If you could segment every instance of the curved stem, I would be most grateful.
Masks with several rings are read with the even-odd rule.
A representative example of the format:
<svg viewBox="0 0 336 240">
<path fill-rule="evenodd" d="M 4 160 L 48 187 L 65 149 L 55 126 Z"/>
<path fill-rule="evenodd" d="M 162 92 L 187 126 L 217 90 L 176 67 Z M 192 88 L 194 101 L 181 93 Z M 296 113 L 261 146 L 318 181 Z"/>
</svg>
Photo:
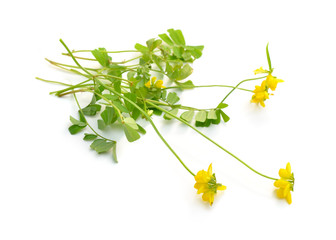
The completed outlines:
<svg viewBox="0 0 336 240">
<path fill-rule="evenodd" d="M 119 53 L 134 52 L 138 52 L 140 51 L 134 50 L 130 50 L 114 51 L 103 51 L 99 50 L 102 52 L 111 53 Z M 90 52 L 93 50 L 73 50 L 72 53 L 85 52 Z"/>
<path fill-rule="evenodd" d="M 135 103 L 126 97 L 120 94 L 112 88 L 107 86 L 99 80 L 97 79 L 98 82 L 107 89 L 120 97 L 127 101 L 141 112 L 146 118 L 150 123 L 157 134 L 164 143 L 168 148 L 174 155 L 188 172 L 192 175 L 195 176 L 195 175 L 185 164 L 182 160 L 172 148 L 161 134 L 157 128 L 153 121 L 147 113 L 140 107 Z"/>
<path fill-rule="evenodd" d="M 239 85 L 245 82 L 249 81 L 258 80 L 266 77 L 258 77 L 260 78 L 256 78 L 246 79 L 240 82 L 229 92 L 219 104 L 224 102 L 227 98 L 234 90 L 238 88 Z"/>
<path fill-rule="evenodd" d="M 204 134 L 190 124 L 186 121 L 180 118 L 166 110 L 150 102 L 148 102 L 148 104 L 164 112 L 174 118 L 178 120 L 191 128 L 205 138 L 227 153 L 233 157 L 248 168 L 259 175 L 272 180 L 277 180 L 277 178 L 273 178 L 265 175 L 257 171 L 251 167 L 247 164 L 232 153 L 220 145 Z"/>
<path fill-rule="evenodd" d="M 53 83 L 66 86 L 73 86 L 71 84 L 67 84 L 62 82 L 55 81 L 43 79 L 38 77 L 35 77 L 35 79 L 39 80 L 44 82 Z"/>
</svg>

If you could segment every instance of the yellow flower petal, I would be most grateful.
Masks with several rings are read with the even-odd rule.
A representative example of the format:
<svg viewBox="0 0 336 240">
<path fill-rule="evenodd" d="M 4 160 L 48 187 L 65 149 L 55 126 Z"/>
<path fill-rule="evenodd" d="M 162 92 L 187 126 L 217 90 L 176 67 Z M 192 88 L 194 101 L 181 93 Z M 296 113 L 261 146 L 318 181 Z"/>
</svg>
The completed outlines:
<svg viewBox="0 0 336 240">
<path fill-rule="evenodd" d="M 288 162 L 286 166 L 286 168 L 287 172 L 291 174 L 291 166 L 289 162 Z"/>
<path fill-rule="evenodd" d="M 291 204 L 292 202 L 292 197 L 290 191 L 286 197 L 286 200 L 288 204 Z"/>
<path fill-rule="evenodd" d="M 290 179 L 291 177 L 291 173 L 290 173 L 285 169 L 280 169 L 279 172 L 279 176 L 285 179 Z"/>
<path fill-rule="evenodd" d="M 284 188 L 286 188 L 288 184 L 289 185 L 291 184 L 287 181 L 283 179 L 279 179 L 275 181 L 274 184 L 275 187 Z"/>
<path fill-rule="evenodd" d="M 148 89 L 149 88 L 151 87 L 151 81 L 149 81 L 145 83 L 145 85 Z"/>
<path fill-rule="evenodd" d="M 211 163 L 208 168 L 208 172 L 207 170 L 208 174 L 209 175 L 211 176 L 212 174 L 212 163 Z"/>
<path fill-rule="evenodd" d="M 153 86 L 157 78 L 155 76 L 151 78 L 151 83 Z"/>
<path fill-rule="evenodd" d="M 284 198 L 284 189 L 283 188 L 279 188 L 279 190 L 278 188 L 276 192 L 278 197 L 280 198 Z"/>
<path fill-rule="evenodd" d="M 165 88 L 165 86 L 163 86 L 163 81 L 162 80 L 158 80 L 155 84 L 155 87 L 158 88 Z"/>
<path fill-rule="evenodd" d="M 259 69 L 254 70 L 254 74 L 257 75 L 255 74 L 267 73 L 268 71 L 263 69 L 261 66 Z"/>
<path fill-rule="evenodd" d="M 226 186 L 222 185 L 221 186 L 217 186 L 217 190 L 226 190 Z"/>
</svg>

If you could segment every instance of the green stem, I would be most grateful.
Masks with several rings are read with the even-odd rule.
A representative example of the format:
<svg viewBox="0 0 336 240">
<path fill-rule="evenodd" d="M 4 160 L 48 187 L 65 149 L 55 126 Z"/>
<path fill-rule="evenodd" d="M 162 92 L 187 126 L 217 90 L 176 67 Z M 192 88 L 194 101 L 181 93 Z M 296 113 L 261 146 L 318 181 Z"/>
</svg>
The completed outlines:
<svg viewBox="0 0 336 240">
<path fill-rule="evenodd" d="M 273 178 L 265 175 L 257 171 L 251 167 L 243 161 L 226 149 L 220 145 L 204 134 L 190 124 L 186 121 L 180 118 L 166 110 L 150 102 L 148 102 L 148 104 L 154 107 L 176 119 L 188 126 L 205 138 L 209 141 L 216 145 L 218 147 L 223 150 L 227 153 L 233 157 L 248 168 L 259 175 L 272 180 L 277 180 L 277 178 Z"/>
<path fill-rule="evenodd" d="M 44 82 L 53 83 L 66 86 L 73 86 L 70 84 L 68 84 L 56 81 L 48 80 L 37 77 L 34 78 L 36 79 Z"/>
<path fill-rule="evenodd" d="M 89 75 L 93 77 L 94 76 L 83 67 L 81 66 L 71 52 L 67 46 L 63 41 L 61 38 L 60 40 L 59 40 L 66 49 L 68 53 L 69 53 L 71 57 L 78 67 L 88 74 Z"/>
<path fill-rule="evenodd" d="M 191 88 L 200 88 L 215 87 L 220 87 L 235 88 L 235 86 L 223 85 L 200 85 L 198 86 L 194 86 Z M 251 92 L 253 92 L 253 90 L 246 89 L 242 88 L 237 88 L 235 89 Z M 180 88 L 182 87 L 176 86 L 170 86 L 172 87 L 167 87 L 164 89 L 169 89 Z"/>
<path fill-rule="evenodd" d="M 246 79 L 240 82 L 228 93 L 220 103 L 223 103 L 227 98 L 234 90 L 238 88 L 239 85 L 245 82 L 250 81 L 257 80 L 265 78 L 266 77 L 260 77 L 258 78 Z"/>
<path fill-rule="evenodd" d="M 134 50 L 130 50 L 114 51 L 104 51 L 100 50 L 101 52 L 112 53 L 119 53 L 134 52 L 138 52 L 140 51 Z M 72 53 L 85 52 L 92 52 L 92 50 L 73 50 Z"/>
<path fill-rule="evenodd" d="M 135 103 L 126 97 L 122 95 L 116 91 L 114 89 L 107 86 L 99 80 L 97 79 L 98 82 L 107 89 L 120 97 L 127 101 L 141 112 L 148 120 L 157 134 L 164 143 L 168 148 L 174 155 L 188 172 L 192 175 L 195 176 L 195 175 L 185 164 L 182 160 L 172 148 L 161 134 L 152 120 L 148 114 L 141 108 Z"/>
<path fill-rule="evenodd" d="M 70 87 L 57 91 L 51 92 L 49 93 L 52 94 L 58 95 L 67 91 L 72 90 L 78 87 L 85 87 L 93 85 L 91 84 L 83 84 L 90 81 L 93 79 L 89 79 L 87 80 L 86 80 L 82 82 L 75 85 L 70 85 Z"/>
</svg>

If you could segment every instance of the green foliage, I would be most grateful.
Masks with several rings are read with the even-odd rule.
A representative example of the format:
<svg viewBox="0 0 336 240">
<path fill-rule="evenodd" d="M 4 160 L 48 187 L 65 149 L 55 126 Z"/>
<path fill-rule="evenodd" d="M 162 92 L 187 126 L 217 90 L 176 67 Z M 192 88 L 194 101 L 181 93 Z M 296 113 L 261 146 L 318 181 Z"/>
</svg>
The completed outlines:
<svg viewBox="0 0 336 240">
<path fill-rule="evenodd" d="M 172 105 L 178 102 L 180 99 L 177 95 L 176 92 L 169 92 L 169 93 L 167 97 L 167 102 Z"/>
<path fill-rule="evenodd" d="M 97 49 L 96 49 L 90 52 L 92 53 L 92 54 L 95 58 L 103 67 L 107 67 L 109 66 L 109 62 L 112 60 L 111 57 L 109 57 L 107 53 L 105 48 L 99 48 Z"/>
</svg>

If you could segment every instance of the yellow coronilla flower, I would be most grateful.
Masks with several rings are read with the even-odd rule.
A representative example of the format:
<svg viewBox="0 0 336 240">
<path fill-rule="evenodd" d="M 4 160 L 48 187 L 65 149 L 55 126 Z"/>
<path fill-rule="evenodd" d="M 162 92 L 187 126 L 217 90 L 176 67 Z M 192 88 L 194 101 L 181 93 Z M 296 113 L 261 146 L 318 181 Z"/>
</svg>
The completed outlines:
<svg viewBox="0 0 336 240">
<path fill-rule="evenodd" d="M 165 86 L 163 86 L 163 81 L 161 80 L 156 81 L 157 78 L 156 77 L 152 77 L 150 81 L 149 79 L 149 81 L 145 83 L 145 85 L 147 88 L 151 88 L 152 86 L 159 89 L 165 88 Z"/>
<path fill-rule="evenodd" d="M 197 190 L 197 194 L 199 194 L 203 193 L 202 198 L 204 201 L 209 202 L 212 206 L 214 199 L 215 194 L 216 196 L 217 190 L 225 190 L 226 188 L 227 187 L 219 183 L 217 183 L 216 178 L 214 173 L 212 173 L 212 165 L 211 163 L 207 171 L 203 170 L 199 171 L 195 177 L 196 182 L 194 186 Z"/>
<path fill-rule="evenodd" d="M 281 79 L 279 79 L 275 77 L 270 74 L 269 74 L 266 79 L 266 83 L 267 87 L 268 87 L 273 91 L 275 91 L 276 88 L 278 83 L 281 82 L 285 82 Z"/>
<path fill-rule="evenodd" d="M 287 203 L 291 205 L 292 201 L 291 191 L 293 191 L 294 183 L 294 175 L 291 171 L 291 167 L 289 162 L 288 164 L 287 162 L 286 169 L 281 168 L 279 171 L 279 173 L 280 179 L 279 179 L 274 182 L 274 186 L 278 188 L 277 191 L 277 195 L 279 198 L 286 199 Z"/>
<path fill-rule="evenodd" d="M 259 69 L 254 70 L 254 74 L 256 75 L 257 74 L 268 73 L 269 71 L 268 70 L 264 70 L 261 66 Z"/>
<path fill-rule="evenodd" d="M 264 101 L 267 99 L 269 99 L 269 95 L 267 90 L 268 90 L 266 86 L 266 81 L 263 81 L 261 85 L 262 86 L 255 86 L 254 95 L 252 97 L 251 102 L 258 103 L 263 107 L 265 107 L 265 105 Z"/>
</svg>

